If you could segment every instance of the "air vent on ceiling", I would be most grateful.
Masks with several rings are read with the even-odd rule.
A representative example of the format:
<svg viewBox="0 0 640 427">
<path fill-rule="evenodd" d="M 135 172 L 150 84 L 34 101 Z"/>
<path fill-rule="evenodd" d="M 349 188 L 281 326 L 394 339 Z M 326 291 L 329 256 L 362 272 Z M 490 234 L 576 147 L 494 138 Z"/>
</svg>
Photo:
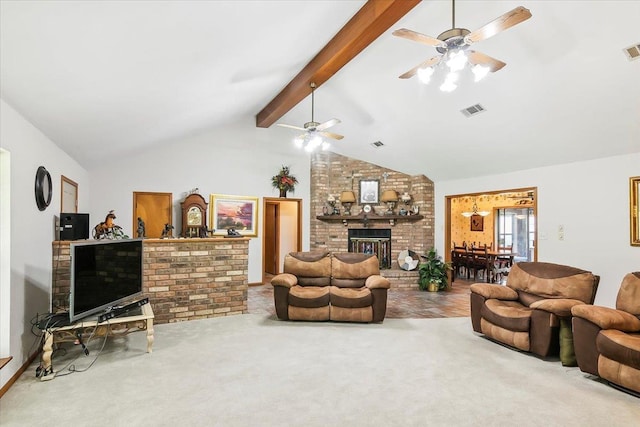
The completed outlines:
<svg viewBox="0 0 640 427">
<path fill-rule="evenodd" d="M 375 148 L 379 148 L 385 145 L 380 141 L 377 141 L 370 144 Z"/>
<path fill-rule="evenodd" d="M 476 104 L 474 105 L 466 108 L 462 110 L 461 111 L 464 116 L 469 117 L 476 115 L 484 111 L 486 111 L 480 104 Z"/>
<path fill-rule="evenodd" d="M 631 46 L 624 49 L 623 50 L 627 56 L 627 57 L 630 61 L 635 60 L 640 58 L 640 44 L 636 44 Z"/>
</svg>

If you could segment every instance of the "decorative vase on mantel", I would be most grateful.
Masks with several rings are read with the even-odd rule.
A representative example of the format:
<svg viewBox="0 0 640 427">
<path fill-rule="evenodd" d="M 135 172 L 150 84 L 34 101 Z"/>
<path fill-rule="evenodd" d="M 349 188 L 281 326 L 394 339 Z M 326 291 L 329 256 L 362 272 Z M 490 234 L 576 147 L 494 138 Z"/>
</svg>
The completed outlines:
<svg viewBox="0 0 640 427">
<path fill-rule="evenodd" d="M 279 192 L 279 197 L 282 198 L 286 198 L 287 196 L 287 191 L 284 189 L 280 189 Z"/>
</svg>

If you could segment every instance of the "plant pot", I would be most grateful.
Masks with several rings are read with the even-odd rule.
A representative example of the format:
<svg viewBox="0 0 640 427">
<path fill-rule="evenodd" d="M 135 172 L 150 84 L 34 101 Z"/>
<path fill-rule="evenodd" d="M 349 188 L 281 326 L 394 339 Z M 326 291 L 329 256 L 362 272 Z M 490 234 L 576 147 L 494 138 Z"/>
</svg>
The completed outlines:
<svg viewBox="0 0 640 427">
<path fill-rule="evenodd" d="M 283 189 L 280 189 L 280 192 L 279 197 L 284 198 L 288 197 L 287 196 L 287 191 Z"/>
<path fill-rule="evenodd" d="M 437 283 L 429 283 L 427 286 L 427 291 L 432 292 L 437 292 L 439 287 Z"/>
</svg>

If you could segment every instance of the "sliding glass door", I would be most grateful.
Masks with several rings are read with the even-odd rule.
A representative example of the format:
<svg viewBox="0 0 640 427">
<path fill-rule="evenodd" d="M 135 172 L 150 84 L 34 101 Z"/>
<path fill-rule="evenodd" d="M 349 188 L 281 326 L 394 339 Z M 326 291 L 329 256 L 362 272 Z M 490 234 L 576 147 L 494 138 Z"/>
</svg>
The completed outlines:
<svg viewBox="0 0 640 427">
<path fill-rule="evenodd" d="M 535 232 L 535 220 L 534 213 L 532 208 L 499 208 L 497 211 L 495 228 L 496 234 L 495 239 L 498 249 L 511 247 L 512 252 L 517 253 L 515 261 L 532 261 L 534 256 Z"/>
</svg>

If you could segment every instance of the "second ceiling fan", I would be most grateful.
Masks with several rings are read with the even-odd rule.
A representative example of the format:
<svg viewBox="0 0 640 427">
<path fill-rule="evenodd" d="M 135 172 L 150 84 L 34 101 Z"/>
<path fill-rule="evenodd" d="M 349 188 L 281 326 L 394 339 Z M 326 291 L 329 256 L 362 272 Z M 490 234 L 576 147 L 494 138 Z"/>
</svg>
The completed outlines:
<svg viewBox="0 0 640 427">
<path fill-rule="evenodd" d="M 334 133 L 325 130 L 341 122 L 339 119 L 334 118 L 322 123 L 316 122 L 314 119 L 314 95 L 316 84 L 310 82 L 312 103 L 311 108 L 311 121 L 304 124 L 303 127 L 295 126 L 281 123 L 277 123 L 277 126 L 303 131 L 305 132 L 294 139 L 294 141 L 297 146 L 301 147 L 310 152 L 321 146 L 323 150 L 329 149 L 329 143 L 323 138 L 329 138 L 337 140 L 341 140 L 345 136 Z"/>
<path fill-rule="evenodd" d="M 462 70 L 467 62 L 473 66 L 472 70 L 477 81 L 484 77 L 488 72 L 495 72 L 504 67 L 506 63 L 479 52 L 467 49 L 473 44 L 491 37 L 528 19 L 532 16 L 529 10 L 521 6 L 506 13 L 471 33 L 468 29 L 455 27 L 455 0 L 452 0 L 452 28 L 442 33 L 436 38 L 429 36 L 404 28 L 394 31 L 392 35 L 425 44 L 435 48 L 441 54 L 430 58 L 398 77 L 402 79 L 408 79 L 417 74 L 422 81 L 427 83 L 438 64 L 444 61 L 451 71 L 451 77 L 447 76 L 447 79 L 441 88 L 444 92 L 455 89 L 455 72 Z"/>
</svg>

